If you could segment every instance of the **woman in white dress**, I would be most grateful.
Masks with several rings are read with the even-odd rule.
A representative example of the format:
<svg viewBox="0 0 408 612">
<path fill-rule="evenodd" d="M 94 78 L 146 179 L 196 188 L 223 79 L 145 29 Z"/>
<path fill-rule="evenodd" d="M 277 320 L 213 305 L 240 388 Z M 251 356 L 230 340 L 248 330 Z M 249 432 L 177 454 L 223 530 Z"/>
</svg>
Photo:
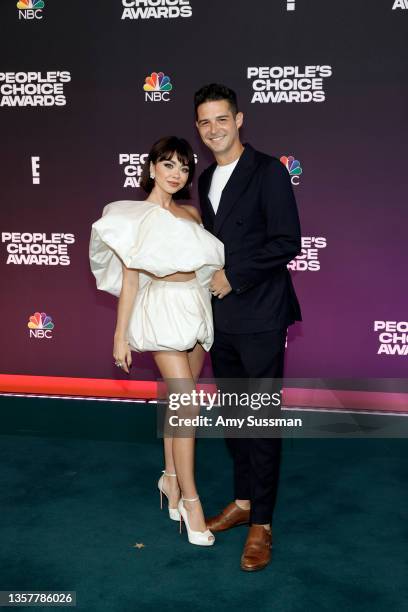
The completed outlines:
<svg viewBox="0 0 408 612">
<path fill-rule="evenodd" d="M 174 199 L 189 197 L 188 188 L 194 175 L 195 163 L 193 152 L 187 141 L 174 137 L 161 139 L 153 145 L 142 172 L 141 185 L 148 194 L 147 200 L 111 202 L 103 210 L 102 217 L 92 225 L 89 254 L 91 269 L 96 279 L 97 287 L 119 297 L 113 352 L 116 365 L 128 373 L 132 362 L 132 350 L 139 352 L 151 351 L 162 377 L 167 383 L 169 392 L 189 392 L 193 390 L 202 368 L 205 354 L 213 343 L 213 325 L 209 284 L 213 273 L 224 266 L 224 249 L 222 243 L 203 228 L 199 213 L 194 206 L 177 204 Z M 204 514 L 197 492 L 194 475 L 194 436 L 180 437 L 164 437 L 165 469 L 158 483 L 158 489 L 168 497 L 169 515 L 174 520 L 185 520 L 189 542 L 200 545 L 213 545 L 215 536 L 206 528 Z"/>
</svg>

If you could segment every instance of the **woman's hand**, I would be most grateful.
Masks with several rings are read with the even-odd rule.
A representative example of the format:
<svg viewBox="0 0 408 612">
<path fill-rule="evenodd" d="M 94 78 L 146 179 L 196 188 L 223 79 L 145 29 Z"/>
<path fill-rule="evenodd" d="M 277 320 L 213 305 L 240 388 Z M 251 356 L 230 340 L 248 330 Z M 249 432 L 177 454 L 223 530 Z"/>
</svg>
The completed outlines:
<svg viewBox="0 0 408 612">
<path fill-rule="evenodd" d="M 225 274 L 225 270 L 221 269 L 216 271 L 211 279 L 209 289 L 212 294 L 220 299 L 224 298 L 227 295 L 233 290 Z"/>
<path fill-rule="evenodd" d="M 123 276 L 121 292 L 119 297 L 118 304 L 117 321 L 114 336 L 113 356 L 117 364 L 128 374 L 132 361 L 131 353 L 129 345 L 126 339 L 127 335 L 127 330 L 132 310 L 134 306 L 135 298 L 138 291 L 139 281 L 139 272 L 135 269 L 129 269 L 122 262 L 122 272 Z"/>
<path fill-rule="evenodd" d="M 131 350 L 127 341 L 123 339 L 116 339 L 115 337 L 114 341 L 113 356 L 115 360 L 115 364 L 120 363 L 122 368 L 125 372 L 129 374 L 129 367 L 131 366 L 132 362 Z"/>
</svg>

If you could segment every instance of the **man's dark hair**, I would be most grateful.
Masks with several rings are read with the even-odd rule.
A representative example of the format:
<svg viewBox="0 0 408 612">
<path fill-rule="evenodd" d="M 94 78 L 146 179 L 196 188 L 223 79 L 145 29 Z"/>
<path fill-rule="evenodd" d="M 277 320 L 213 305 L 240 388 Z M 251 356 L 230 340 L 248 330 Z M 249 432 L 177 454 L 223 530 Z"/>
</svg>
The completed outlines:
<svg viewBox="0 0 408 612">
<path fill-rule="evenodd" d="M 194 104 L 196 117 L 197 119 L 197 108 L 202 104 L 210 101 L 227 100 L 230 106 L 231 111 L 235 118 L 238 111 L 237 95 L 233 90 L 224 85 L 215 83 L 211 83 L 200 88 L 194 95 Z"/>
<path fill-rule="evenodd" d="M 171 160 L 175 152 L 178 160 L 181 164 L 188 166 L 189 170 L 188 180 L 184 188 L 180 190 L 173 195 L 173 199 L 190 199 L 190 194 L 188 186 L 192 182 L 195 170 L 195 160 L 193 151 L 191 146 L 187 140 L 173 136 L 162 138 L 153 144 L 143 168 L 141 176 L 140 185 L 147 193 L 151 192 L 154 186 L 154 180 L 150 178 L 150 163 L 156 164 L 157 162 L 165 160 Z"/>
</svg>

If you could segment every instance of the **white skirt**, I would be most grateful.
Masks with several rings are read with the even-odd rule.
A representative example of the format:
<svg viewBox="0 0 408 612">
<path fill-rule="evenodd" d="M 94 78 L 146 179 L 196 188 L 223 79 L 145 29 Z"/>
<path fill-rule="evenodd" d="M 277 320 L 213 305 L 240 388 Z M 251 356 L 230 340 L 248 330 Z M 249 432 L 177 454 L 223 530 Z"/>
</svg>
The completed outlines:
<svg viewBox="0 0 408 612">
<path fill-rule="evenodd" d="M 211 301 L 211 295 L 208 289 L 203 287 L 195 278 L 185 282 L 169 281 L 152 279 L 143 286 L 137 293 L 133 310 L 128 324 L 128 340 L 131 349 L 139 352 L 150 351 L 183 351 L 193 348 L 198 341 L 207 352 L 212 346 L 214 335 Z"/>
</svg>

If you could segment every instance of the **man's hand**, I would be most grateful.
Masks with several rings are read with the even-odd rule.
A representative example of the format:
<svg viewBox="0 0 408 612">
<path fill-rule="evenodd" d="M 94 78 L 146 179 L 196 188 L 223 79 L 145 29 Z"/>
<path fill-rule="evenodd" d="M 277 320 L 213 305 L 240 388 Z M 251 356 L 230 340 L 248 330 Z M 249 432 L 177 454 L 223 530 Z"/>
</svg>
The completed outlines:
<svg viewBox="0 0 408 612">
<path fill-rule="evenodd" d="M 227 278 L 226 277 L 224 269 L 222 269 L 215 272 L 210 282 L 210 286 L 209 288 L 211 293 L 215 296 L 221 299 L 231 292 L 232 288 Z"/>
</svg>

